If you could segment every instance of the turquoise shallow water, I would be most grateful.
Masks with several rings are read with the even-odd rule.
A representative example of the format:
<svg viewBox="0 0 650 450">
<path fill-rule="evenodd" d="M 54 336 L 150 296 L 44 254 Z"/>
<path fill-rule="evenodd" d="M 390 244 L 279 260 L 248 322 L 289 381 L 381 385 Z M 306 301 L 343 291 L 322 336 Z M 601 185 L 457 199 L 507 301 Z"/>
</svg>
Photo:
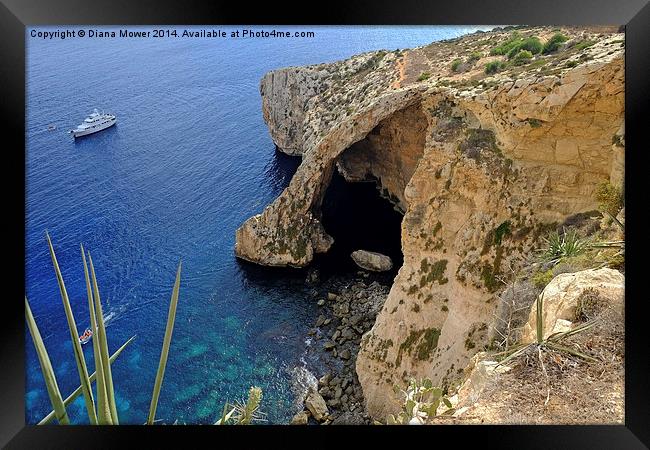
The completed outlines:
<svg viewBox="0 0 650 450">
<path fill-rule="evenodd" d="M 238 262 L 233 255 L 234 231 L 247 218 L 259 212 L 284 189 L 299 161 L 276 153 L 262 118 L 258 83 L 264 73 L 275 68 L 332 61 L 370 50 L 408 48 L 473 31 L 474 27 L 292 27 L 316 32 L 313 39 L 65 39 L 41 40 L 27 36 L 26 199 L 26 293 L 48 349 L 62 393 L 67 396 L 79 383 L 65 318 L 45 240 L 45 229 L 50 232 L 81 331 L 89 324 L 79 245 L 83 243 L 93 256 L 100 285 L 111 351 L 134 334 L 137 338 L 112 367 L 121 423 L 139 424 L 146 421 L 176 266 L 183 259 L 182 285 L 174 334 L 157 415 L 165 423 L 214 423 L 225 401 L 242 398 L 253 383 L 264 388 L 264 410 L 270 423 L 285 423 L 298 408 L 296 398 L 307 374 L 319 361 L 305 359 L 305 335 L 318 312 L 301 272 L 261 268 Z M 26 332 L 26 422 L 37 423 L 51 408 L 31 339 Z M 118 125 L 96 135 L 76 141 L 66 133 L 96 107 L 117 114 Z M 68 410 L 74 423 L 87 423 L 83 399 L 79 398 Z M 91 345 L 85 347 L 89 369 L 93 370 Z"/>
</svg>

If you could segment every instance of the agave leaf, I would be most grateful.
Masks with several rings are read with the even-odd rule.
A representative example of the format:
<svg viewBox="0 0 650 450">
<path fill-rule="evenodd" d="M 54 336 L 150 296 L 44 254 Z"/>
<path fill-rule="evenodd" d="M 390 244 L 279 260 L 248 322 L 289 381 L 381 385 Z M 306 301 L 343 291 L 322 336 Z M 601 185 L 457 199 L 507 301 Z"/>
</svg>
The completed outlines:
<svg viewBox="0 0 650 450">
<path fill-rule="evenodd" d="M 587 355 L 583 353 L 568 347 L 562 346 L 554 342 L 547 343 L 548 347 L 554 348 L 559 351 L 565 352 L 581 358 L 591 362 L 597 362 L 597 359 Z"/>
<path fill-rule="evenodd" d="M 226 416 L 228 412 L 228 403 L 227 401 L 224 405 L 222 415 L 220 419 L 214 424 L 217 425 L 225 424 L 226 418 Z"/>
<path fill-rule="evenodd" d="M 97 376 L 97 402 L 98 422 L 103 425 L 112 424 L 112 420 L 105 383 L 105 376 L 102 363 L 101 352 L 99 345 L 99 336 L 91 284 L 89 276 L 88 267 L 83 246 L 84 245 L 80 245 L 81 250 L 88 301 L 91 326 L 94 338 L 92 339 L 95 368 Z"/>
<path fill-rule="evenodd" d="M 104 382 L 106 394 L 106 401 L 110 414 L 110 424 L 119 424 L 115 402 L 111 368 L 109 362 L 109 354 L 105 327 L 101 303 L 96 276 L 92 259 L 89 251 L 88 258 L 92 280 L 97 330 L 97 334 L 93 338 L 93 340 L 97 339 L 101 363 L 104 376 Z"/>
<path fill-rule="evenodd" d="M 65 312 L 73 348 L 79 376 L 89 420 L 91 425 L 97 424 L 97 416 L 95 410 L 95 404 L 89 379 L 87 367 L 79 339 L 79 335 L 67 292 L 62 275 L 53 247 L 49 234 L 46 231 L 46 237 L 60 292 Z"/>
<path fill-rule="evenodd" d="M 602 242 L 597 242 L 589 245 L 592 248 L 623 248 L 625 243 L 625 241 L 600 241 Z"/>
<path fill-rule="evenodd" d="M 217 425 L 226 425 L 228 420 L 230 420 L 231 416 L 235 413 L 236 409 L 234 406 L 228 413 L 227 408 L 227 403 L 224 407 L 224 411 L 222 417 L 214 424 Z"/>
<path fill-rule="evenodd" d="M 528 345 L 519 343 L 514 345 L 503 351 L 496 353 L 492 354 L 492 357 L 495 358 L 506 357 L 510 355 L 514 352 Z"/>
<path fill-rule="evenodd" d="M 536 308 L 536 329 L 537 343 L 540 344 L 543 342 L 544 335 L 543 320 L 543 301 L 544 293 L 543 290 L 537 300 Z"/>
<path fill-rule="evenodd" d="M 82 394 L 82 387 L 78 386 L 63 402 L 66 407 Z M 129 339 L 110 357 L 109 362 L 112 364 L 125 348 L 129 344 L 134 340 L 136 336 L 134 336 Z M 55 416 L 55 411 L 51 411 L 48 415 L 43 418 L 37 425 L 41 425 L 49 423 Z M 89 377 L 91 383 L 96 380 L 99 380 L 97 372 L 93 372 Z"/>
<path fill-rule="evenodd" d="M 167 323 L 160 360 L 153 391 L 147 424 L 152 424 L 154 420 L 161 388 L 167 361 L 174 324 L 178 299 L 180 283 L 181 267 L 182 263 L 179 262 L 171 299 Z"/>
<path fill-rule="evenodd" d="M 558 341 L 591 328 L 597 323 L 597 319 L 580 325 L 570 330 L 562 332 L 555 333 L 547 338 L 547 342 Z"/>
<path fill-rule="evenodd" d="M 603 211 L 620 227 L 620 229 L 624 231 L 624 224 L 614 216 L 614 215 L 607 211 Z"/>
<path fill-rule="evenodd" d="M 60 425 L 69 425 L 69 419 L 66 410 L 56 379 L 48 354 L 26 298 L 25 296 L 25 311 L 26 319 L 38 357 L 41 368 L 45 381 L 49 397 L 55 412 L 55 415 Z"/>
<path fill-rule="evenodd" d="M 519 348 L 511 353 L 506 357 L 500 361 L 497 365 L 498 366 L 505 364 L 511 360 L 515 358 L 527 350 L 532 344 L 525 344 L 527 345 L 523 345 Z"/>
</svg>

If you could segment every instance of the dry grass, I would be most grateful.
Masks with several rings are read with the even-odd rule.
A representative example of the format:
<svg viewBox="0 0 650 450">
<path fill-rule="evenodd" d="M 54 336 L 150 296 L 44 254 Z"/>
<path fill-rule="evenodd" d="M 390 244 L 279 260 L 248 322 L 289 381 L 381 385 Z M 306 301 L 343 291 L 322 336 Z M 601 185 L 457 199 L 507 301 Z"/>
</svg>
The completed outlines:
<svg viewBox="0 0 650 450">
<path fill-rule="evenodd" d="M 594 327 L 567 338 L 563 344 L 595 358 L 596 362 L 589 362 L 566 353 L 547 348 L 539 351 L 535 345 L 509 363 L 513 370 L 501 375 L 485 389 L 468 413 L 457 419 L 457 423 L 569 424 L 620 424 L 624 422 L 624 315 L 622 307 L 605 306 L 602 300 L 589 294 L 585 301 L 586 308 L 581 314 L 581 319 L 595 318 L 598 322 Z"/>
</svg>

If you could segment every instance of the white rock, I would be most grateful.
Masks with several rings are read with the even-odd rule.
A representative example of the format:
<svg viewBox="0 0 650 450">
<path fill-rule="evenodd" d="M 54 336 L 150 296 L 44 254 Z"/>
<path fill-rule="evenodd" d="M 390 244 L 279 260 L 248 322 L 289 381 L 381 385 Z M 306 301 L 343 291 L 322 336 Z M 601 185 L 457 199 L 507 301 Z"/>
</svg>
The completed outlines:
<svg viewBox="0 0 650 450">
<path fill-rule="evenodd" d="M 616 270 L 605 268 L 592 269 L 571 273 L 559 274 L 546 287 L 542 293 L 543 299 L 543 309 L 542 313 L 544 333 L 545 338 L 554 333 L 556 326 L 566 328 L 566 323 L 561 322 L 556 325 L 560 319 L 567 321 L 575 320 L 575 314 L 579 299 L 588 290 L 595 290 L 609 305 L 622 307 L 624 298 L 624 276 Z M 524 327 L 522 341 L 524 343 L 534 342 L 536 338 L 537 316 L 537 305 L 535 301 L 531 308 L 528 321 Z"/>
</svg>

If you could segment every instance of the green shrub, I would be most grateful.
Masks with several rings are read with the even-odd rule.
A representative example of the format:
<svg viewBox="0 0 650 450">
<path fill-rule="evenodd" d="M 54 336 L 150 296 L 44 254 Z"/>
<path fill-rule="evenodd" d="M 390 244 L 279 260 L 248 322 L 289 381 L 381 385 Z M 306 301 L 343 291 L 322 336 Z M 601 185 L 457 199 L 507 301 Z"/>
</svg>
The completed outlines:
<svg viewBox="0 0 650 450">
<path fill-rule="evenodd" d="M 532 59 L 533 55 L 530 51 L 526 50 L 520 50 L 516 55 L 513 60 L 514 64 L 517 65 L 522 65 L 528 63 Z"/>
<path fill-rule="evenodd" d="M 542 49 L 542 54 L 548 54 L 557 51 L 561 44 L 567 41 L 569 37 L 567 37 L 561 33 L 556 33 L 545 43 Z"/>
<path fill-rule="evenodd" d="M 554 275 L 553 271 L 554 270 L 550 269 L 546 271 L 539 271 L 534 274 L 531 280 L 536 287 L 541 289 L 545 287 L 553 279 Z"/>
<path fill-rule="evenodd" d="M 428 72 L 422 72 L 417 79 L 417 81 L 423 81 L 428 79 L 432 75 Z"/>
<path fill-rule="evenodd" d="M 589 47 L 593 46 L 595 43 L 595 41 L 587 40 L 583 40 L 574 46 L 575 49 L 578 50 L 582 50 Z"/>
<path fill-rule="evenodd" d="M 532 37 L 522 40 L 512 47 L 508 54 L 508 58 L 511 59 L 517 55 L 521 50 L 526 50 L 533 54 L 539 54 L 542 50 L 543 46 L 537 37 Z"/>
<path fill-rule="evenodd" d="M 485 73 L 488 74 L 492 74 L 496 73 L 501 70 L 505 67 L 504 63 L 500 61 L 493 61 L 488 63 L 487 63 L 485 67 Z"/>
<path fill-rule="evenodd" d="M 607 181 L 600 184 L 597 189 L 595 195 L 596 200 L 600 203 L 600 209 L 607 212 L 615 217 L 619 213 L 623 206 L 624 202 L 623 194 L 621 189 Z"/>
<path fill-rule="evenodd" d="M 514 32 L 507 41 L 495 47 L 490 50 L 490 55 L 505 55 L 509 53 L 513 48 L 522 42 L 522 40 L 518 32 Z"/>
<path fill-rule="evenodd" d="M 480 52 L 473 52 L 468 59 L 468 62 L 472 63 L 477 61 L 482 58 L 482 53 Z"/>
<path fill-rule="evenodd" d="M 550 234 L 548 238 L 544 239 L 548 245 L 543 252 L 543 260 L 556 264 L 565 259 L 575 257 L 581 255 L 589 248 L 589 244 L 587 240 L 579 237 L 576 231 L 572 229 L 567 230 L 565 228 L 561 234 L 555 231 Z"/>
<path fill-rule="evenodd" d="M 460 59 L 456 59 L 452 62 L 451 66 L 451 70 L 454 72 L 457 72 L 459 67 L 462 63 L 462 60 Z"/>
<path fill-rule="evenodd" d="M 541 41 L 537 37 L 533 36 L 526 38 L 522 38 L 519 34 L 514 32 L 507 41 L 491 49 L 490 55 L 507 55 L 510 60 L 517 55 L 522 50 L 526 50 L 532 53 L 533 55 L 541 52 L 543 48 Z"/>
</svg>

